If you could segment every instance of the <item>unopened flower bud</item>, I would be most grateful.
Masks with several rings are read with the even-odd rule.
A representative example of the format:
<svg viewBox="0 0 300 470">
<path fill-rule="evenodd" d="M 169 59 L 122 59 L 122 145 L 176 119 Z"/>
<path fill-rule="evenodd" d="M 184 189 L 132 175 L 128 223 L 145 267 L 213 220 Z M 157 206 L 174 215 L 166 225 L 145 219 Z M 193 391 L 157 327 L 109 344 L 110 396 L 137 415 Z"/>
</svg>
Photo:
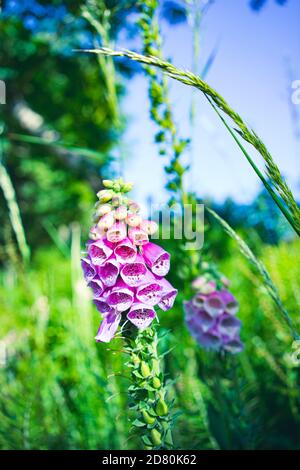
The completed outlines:
<svg viewBox="0 0 300 470">
<path fill-rule="evenodd" d="M 226 276 L 222 276 L 221 279 L 222 284 L 226 287 L 229 287 L 230 285 L 230 280 L 225 277 Z"/>
<path fill-rule="evenodd" d="M 122 192 L 126 193 L 131 191 L 133 187 L 133 183 L 129 183 L 131 182 L 127 183 L 126 183 L 122 185 Z"/>
<path fill-rule="evenodd" d="M 141 373 L 144 378 L 147 378 L 151 373 L 150 369 L 148 365 L 148 364 L 143 361 L 142 360 L 141 367 Z"/>
<path fill-rule="evenodd" d="M 133 361 L 135 365 L 137 365 L 141 362 L 139 358 L 136 354 L 133 353 L 132 356 Z"/>
<path fill-rule="evenodd" d="M 113 212 L 109 212 L 101 217 L 98 223 L 98 227 L 103 230 L 107 230 L 111 228 L 113 225 L 115 221 Z"/>
<path fill-rule="evenodd" d="M 112 189 L 114 184 L 115 183 L 111 180 L 103 180 L 103 182 L 102 183 L 105 188 Z"/>
<path fill-rule="evenodd" d="M 168 412 L 168 407 L 164 400 L 161 398 L 160 398 L 156 405 L 155 410 L 158 416 L 165 416 Z"/>
<path fill-rule="evenodd" d="M 101 239 L 104 234 L 102 230 L 96 226 L 92 226 L 89 233 L 89 238 L 92 240 L 96 240 Z"/>
<path fill-rule="evenodd" d="M 104 203 L 108 202 L 112 199 L 113 195 L 114 194 L 112 190 L 108 189 L 104 190 L 100 190 L 97 194 L 98 199 L 99 198 L 100 203 Z"/>
<path fill-rule="evenodd" d="M 143 220 L 141 224 L 141 229 L 145 231 L 150 236 L 157 232 L 158 228 L 158 226 L 156 222 L 148 220 Z"/>
<path fill-rule="evenodd" d="M 114 212 L 114 216 L 116 220 L 122 220 L 126 219 L 127 215 L 127 209 L 125 205 L 120 205 Z"/>
<path fill-rule="evenodd" d="M 99 206 L 96 211 L 96 215 L 100 216 L 100 217 L 107 214 L 112 211 L 111 205 L 107 204 L 103 204 Z"/>
<path fill-rule="evenodd" d="M 128 204 L 129 210 L 133 213 L 138 213 L 140 210 L 140 205 L 135 202 L 131 200 L 128 200 Z"/>
<path fill-rule="evenodd" d="M 140 216 L 137 214 L 133 213 L 129 213 L 126 218 L 126 220 L 127 224 L 131 227 L 135 227 L 139 226 L 142 220 Z"/>
<path fill-rule="evenodd" d="M 151 439 L 154 445 L 156 446 L 160 446 L 162 442 L 161 437 L 161 433 L 160 435 L 159 431 L 154 428 L 151 431 Z"/>
<path fill-rule="evenodd" d="M 112 199 L 111 203 L 113 207 L 119 207 L 122 203 L 122 199 L 121 195 L 115 195 Z"/>
<path fill-rule="evenodd" d="M 111 228 L 107 231 L 107 240 L 113 243 L 117 243 L 123 240 L 126 238 L 127 232 L 126 225 L 122 222 L 115 222 Z"/>
<path fill-rule="evenodd" d="M 96 214 L 98 213 L 94 213 L 92 216 L 92 220 L 95 224 L 96 223 L 99 221 L 99 215 Z"/>
<path fill-rule="evenodd" d="M 213 293 L 216 289 L 216 282 L 214 281 L 208 281 L 207 283 L 203 285 L 201 289 L 201 293 L 205 294 L 209 294 Z"/>
<path fill-rule="evenodd" d="M 156 389 L 160 388 L 161 384 L 161 382 L 159 378 L 158 377 L 154 377 L 152 383 L 153 387 Z"/>
<path fill-rule="evenodd" d="M 128 236 L 132 243 L 138 246 L 140 246 L 144 245 L 149 242 L 148 236 L 147 233 L 142 230 L 142 229 L 134 227 L 135 228 L 130 228 L 128 231 Z"/>
<path fill-rule="evenodd" d="M 142 410 L 142 414 L 144 422 L 147 424 L 151 425 L 155 423 L 155 418 L 149 415 L 149 414 L 146 410 Z"/>
</svg>

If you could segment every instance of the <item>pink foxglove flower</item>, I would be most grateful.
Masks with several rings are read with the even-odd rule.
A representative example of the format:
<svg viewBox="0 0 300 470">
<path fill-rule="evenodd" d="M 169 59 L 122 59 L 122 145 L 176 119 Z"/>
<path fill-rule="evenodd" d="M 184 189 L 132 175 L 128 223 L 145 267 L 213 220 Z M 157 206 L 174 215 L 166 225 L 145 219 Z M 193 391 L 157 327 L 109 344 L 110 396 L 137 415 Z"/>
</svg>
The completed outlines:
<svg viewBox="0 0 300 470">
<path fill-rule="evenodd" d="M 239 305 L 232 293 L 222 285 L 218 290 L 217 283 L 213 280 L 209 280 L 202 276 L 192 283 L 192 287 L 197 291 L 193 298 L 189 301 L 184 302 L 185 317 L 187 326 L 191 334 L 202 347 L 206 349 L 218 351 L 226 351 L 234 354 L 243 351 L 243 345 L 240 338 L 241 321 L 235 316 L 239 309 Z"/>
<path fill-rule="evenodd" d="M 150 272 L 148 270 L 144 283 L 137 287 L 136 296 L 139 301 L 148 305 L 153 306 L 160 303 L 162 298 L 163 292 L 163 286 L 161 280 L 156 279 L 154 275 Z"/>
<path fill-rule="evenodd" d="M 121 187 L 116 193 L 113 189 L 99 191 L 99 201 L 96 205 L 93 219 L 96 224 L 90 231 L 91 238 L 87 244 L 87 256 L 81 260 L 85 279 L 92 292 L 94 304 L 102 317 L 102 321 L 95 339 L 101 342 L 109 342 L 116 334 L 119 324 L 128 321 L 140 329 L 144 329 L 148 327 L 156 316 L 155 305 L 165 311 L 172 308 L 178 291 L 164 278 L 170 268 L 170 255 L 159 246 L 149 241 L 149 237 L 157 230 L 157 223 L 148 220 L 144 221 L 139 213 L 139 205 L 123 196 Z M 109 186 L 115 183 L 109 181 Z M 224 303 L 230 300 L 225 298 Z"/>
<path fill-rule="evenodd" d="M 82 258 L 81 260 L 81 264 L 85 280 L 88 284 L 96 275 L 96 269 L 94 265 L 92 263 L 91 259 L 87 258 Z"/>
<path fill-rule="evenodd" d="M 152 272 L 158 276 L 164 277 L 169 271 L 170 267 L 170 255 L 164 250 L 159 246 L 153 243 L 149 242 L 142 247 L 142 252 L 147 265 L 151 268 Z"/>
<path fill-rule="evenodd" d="M 88 244 L 88 252 L 91 262 L 93 266 L 99 266 L 105 263 L 106 261 L 110 256 L 113 252 L 113 251 L 107 244 L 103 242 L 103 238 L 99 240 L 93 241 L 92 242 Z"/>
<path fill-rule="evenodd" d="M 97 342 L 108 342 L 112 339 L 116 332 L 119 325 L 121 319 L 121 315 L 120 314 L 113 311 L 106 316 L 101 323 L 97 334 L 95 338 Z"/>
<path fill-rule="evenodd" d="M 178 292 L 166 279 L 162 278 L 160 282 L 161 282 L 162 290 L 162 295 L 160 301 L 158 305 L 162 310 L 166 311 L 172 308 L 176 298 Z"/>
<path fill-rule="evenodd" d="M 130 228 L 128 231 L 128 236 L 132 242 L 134 244 L 138 246 L 142 246 L 148 243 L 149 241 L 148 234 L 143 230 L 137 227 L 133 227 L 135 228 Z"/>
<path fill-rule="evenodd" d="M 97 271 L 100 279 L 104 285 L 109 287 L 115 285 L 119 274 L 120 268 L 120 266 L 118 262 L 115 258 L 112 257 L 106 261 L 103 265 L 98 267 Z"/>
<path fill-rule="evenodd" d="M 101 298 L 102 295 L 104 290 L 104 286 L 101 280 L 94 277 L 88 284 L 91 288 L 93 292 L 93 297 L 94 299 L 98 299 Z"/>
<path fill-rule="evenodd" d="M 127 232 L 125 223 L 121 222 L 116 222 L 108 229 L 107 234 L 107 240 L 112 243 L 117 243 L 121 241 L 125 238 L 126 238 Z"/>
<path fill-rule="evenodd" d="M 127 238 L 125 238 L 125 239 L 119 242 L 116 246 L 114 250 L 114 255 L 115 253 L 116 258 L 120 264 L 124 264 L 132 262 L 134 262 L 136 258 L 137 253 L 137 249 L 135 245 Z"/>
<path fill-rule="evenodd" d="M 128 320 L 129 320 L 137 327 L 141 329 L 143 329 L 147 328 L 155 317 L 155 310 L 150 306 L 146 304 L 144 304 L 140 302 L 135 302 L 132 306 L 128 314 L 127 315 Z"/>
</svg>

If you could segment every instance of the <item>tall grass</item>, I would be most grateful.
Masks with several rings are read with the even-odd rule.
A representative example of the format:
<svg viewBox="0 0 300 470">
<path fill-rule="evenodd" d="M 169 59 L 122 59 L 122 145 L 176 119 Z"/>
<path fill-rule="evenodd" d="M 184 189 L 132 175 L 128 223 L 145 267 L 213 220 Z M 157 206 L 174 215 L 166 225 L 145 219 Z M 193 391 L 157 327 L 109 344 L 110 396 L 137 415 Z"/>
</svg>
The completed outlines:
<svg viewBox="0 0 300 470">
<path fill-rule="evenodd" d="M 16 194 L 12 182 L 6 169 L 0 159 L 0 186 L 2 190 L 7 204 L 10 221 L 16 237 L 17 243 L 23 260 L 26 264 L 29 260 L 30 256 L 30 249 L 27 243 L 25 233 L 23 226 L 19 208 L 16 197 Z"/>
</svg>

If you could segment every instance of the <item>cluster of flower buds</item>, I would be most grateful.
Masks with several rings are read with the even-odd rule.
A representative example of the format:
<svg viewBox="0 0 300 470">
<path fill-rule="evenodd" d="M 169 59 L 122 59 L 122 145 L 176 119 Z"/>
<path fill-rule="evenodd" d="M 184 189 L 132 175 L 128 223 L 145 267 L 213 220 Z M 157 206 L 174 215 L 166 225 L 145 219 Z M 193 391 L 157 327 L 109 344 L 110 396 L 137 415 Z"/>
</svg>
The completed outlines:
<svg viewBox="0 0 300 470">
<path fill-rule="evenodd" d="M 90 232 L 90 239 L 87 244 L 87 254 L 81 261 L 85 278 L 93 293 L 94 302 L 103 319 L 96 337 L 96 341 L 109 342 L 115 334 L 123 315 L 127 314 L 127 319 L 139 329 L 144 329 L 150 325 L 156 314 L 153 306 L 157 305 L 163 310 L 169 310 L 173 305 L 177 292 L 164 277 L 168 273 L 170 266 L 170 255 L 159 246 L 149 241 L 149 237 L 157 231 L 158 227 L 155 222 L 142 219 L 139 206 L 124 195 L 132 189 L 132 184 L 123 182 L 121 178 L 114 181 L 106 180 L 102 182 L 105 188 L 97 194 L 99 200 L 96 204 L 96 209 L 93 219 L 95 223 Z"/>
<path fill-rule="evenodd" d="M 240 335 L 241 321 L 235 317 L 240 306 L 228 288 L 229 281 L 223 277 L 218 283 L 209 276 L 203 275 L 193 281 L 192 286 L 196 292 L 193 298 L 189 301 L 184 302 L 185 317 L 187 326 L 191 334 L 203 348 L 219 351 L 226 351 L 232 353 L 237 353 L 242 351 L 243 345 L 240 339 Z"/>
</svg>

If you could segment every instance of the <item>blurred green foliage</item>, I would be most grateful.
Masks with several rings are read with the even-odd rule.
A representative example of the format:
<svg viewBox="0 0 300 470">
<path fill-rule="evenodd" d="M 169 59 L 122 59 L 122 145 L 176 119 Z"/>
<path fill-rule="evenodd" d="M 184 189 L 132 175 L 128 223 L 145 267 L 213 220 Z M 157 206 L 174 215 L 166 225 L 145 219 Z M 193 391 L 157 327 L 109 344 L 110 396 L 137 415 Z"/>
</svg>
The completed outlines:
<svg viewBox="0 0 300 470">
<path fill-rule="evenodd" d="M 106 69 L 99 66 L 98 60 L 71 50 L 85 44 L 92 44 L 96 37 L 90 24 L 80 17 L 80 3 L 64 2 L 63 12 L 59 10 L 61 2 L 7 2 L 7 7 L 0 19 L 0 79 L 5 80 L 7 103 L 0 106 L 0 128 L 5 130 L 2 137 L 2 158 L 15 187 L 28 240 L 35 246 L 45 243 L 49 239 L 42 223 L 46 220 L 57 227 L 75 220 L 87 222 L 92 201 L 92 189 L 98 189 L 101 173 L 112 157 L 112 149 L 123 129 L 122 117 L 110 95 L 113 91 L 120 96 L 123 87 L 118 83 L 110 84 Z M 131 9 L 127 8 L 111 12 L 111 35 L 115 35 L 123 28 L 127 28 L 126 18 Z M 99 152 L 99 158 L 90 158 L 83 152 L 73 152 L 69 148 L 58 148 L 46 143 L 62 142 L 74 147 L 92 149 Z M 26 143 L 17 137 L 21 134 L 38 137 L 45 141 L 46 145 Z M 47 10 L 38 16 L 37 4 L 40 8 L 50 8 L 54 18 L 48 16 Z M 6 224 L 5 211 L 1 211 L 0 220 L 1 226 Z M 7 206 L 0 195 L 1 208 Z M 116 7 L 113 1 L 110 8 Z"/>
</svg>

